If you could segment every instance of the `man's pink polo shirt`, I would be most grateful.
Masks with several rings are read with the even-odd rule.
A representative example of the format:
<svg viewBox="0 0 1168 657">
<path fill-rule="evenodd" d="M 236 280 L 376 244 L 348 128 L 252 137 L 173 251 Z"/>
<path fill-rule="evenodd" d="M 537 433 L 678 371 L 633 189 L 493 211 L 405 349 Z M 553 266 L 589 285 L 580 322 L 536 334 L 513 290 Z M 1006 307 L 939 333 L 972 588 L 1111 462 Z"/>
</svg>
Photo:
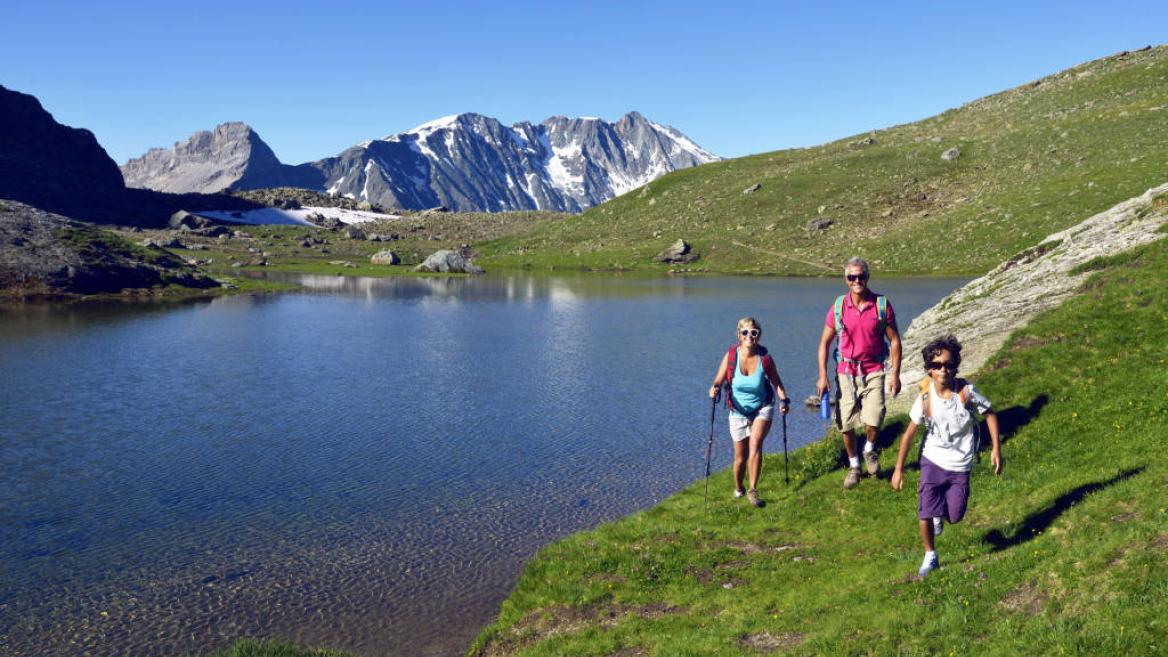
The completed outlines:
<svg viewBox="0 0 1168 657">
<path fill-rule="evenodd" d="M 862 361 L 861 373 L 866 375 L 883 369 L 883 362 L 879 360 L 884 351 L 884 336 L 880 330 L 875 293 L 869 291 L 868 298 L 860 304 L 864 307 L 857 309 L 852 302 L 850 294 L 845 294 L 841 314 L 841 319 L 844 329 L 837 337 L 840 360 L 837 372 L 843 374 L 852 374 L 852 368 L 842 359 L 849 358 Z M 886 299 L 886 324 L 895 328 L 896 324 L 895 315 L 891 302 Z M 825 326 L 835 328 L 834 303 L 826 312 Z"/>
</svg>

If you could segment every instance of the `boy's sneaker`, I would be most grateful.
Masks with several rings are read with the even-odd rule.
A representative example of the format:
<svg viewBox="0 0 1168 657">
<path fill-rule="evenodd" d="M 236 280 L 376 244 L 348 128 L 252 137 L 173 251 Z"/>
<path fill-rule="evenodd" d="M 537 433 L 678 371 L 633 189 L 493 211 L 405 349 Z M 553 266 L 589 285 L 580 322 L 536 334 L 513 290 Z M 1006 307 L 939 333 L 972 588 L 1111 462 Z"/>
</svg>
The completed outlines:
<svg viewBox="0 0 1168 657">
<path fill-rule="evenodd" d="M 929 556 L 927 553 L 918 572 L 919 578 L 924 578 L 932 571 L 939 568 L 939 561 L 935 552 Z"/>
<path fill-rule="evenodd" d="M 747 491 L 747 497 L 750 503 L 755 507 L 760 508 L 766 504 L 761 500 L 756 490 L 752 488 Z"/>
<path fill-rule="evenodd" d="M 746 493 L 743 489 L 736 489 L 733 494 L 733 497 L 736 499 L 742 498 Z"/>
<path fill-rule="evenodd" d="M 944 527 L 943 519 L 940 517 L 933 517 L 932 521 L 934 533 L 934 537 L 939 537 L 943 533 Z"/>
<path fill-rule="evenodd" d="M 844 489 L 851 489 L 860 481 L 860 467 L 850 467 L 845 477 L 843 485 Z"/>
<path fill-rule="evenodd" d="M 870 476 L 876 476 L 879 471 L 879 456 L 876 450 L 874 449 L 864 453 L 863 458 L 867 471 Z"/>
</svg>

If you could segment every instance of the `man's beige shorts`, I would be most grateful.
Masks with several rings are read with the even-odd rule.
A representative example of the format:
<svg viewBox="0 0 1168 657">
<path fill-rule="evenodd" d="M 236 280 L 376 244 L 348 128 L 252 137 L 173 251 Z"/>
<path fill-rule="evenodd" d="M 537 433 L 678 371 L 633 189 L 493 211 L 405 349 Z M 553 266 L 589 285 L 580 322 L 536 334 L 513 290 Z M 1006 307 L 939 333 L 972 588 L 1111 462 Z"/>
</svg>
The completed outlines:
<svg viewBox="0 0 1168 657">
<path fill-rule="evenodd" d="M 885 375 L 883 370 L 866 375 L 854 377 L 843 374 L 838 374 L 836 426 L 841 432 L 853 429 L 862 431 L 865 425 L 880 428 L 885 414 L 885 396 L 884 389 Z"/>
</svg>

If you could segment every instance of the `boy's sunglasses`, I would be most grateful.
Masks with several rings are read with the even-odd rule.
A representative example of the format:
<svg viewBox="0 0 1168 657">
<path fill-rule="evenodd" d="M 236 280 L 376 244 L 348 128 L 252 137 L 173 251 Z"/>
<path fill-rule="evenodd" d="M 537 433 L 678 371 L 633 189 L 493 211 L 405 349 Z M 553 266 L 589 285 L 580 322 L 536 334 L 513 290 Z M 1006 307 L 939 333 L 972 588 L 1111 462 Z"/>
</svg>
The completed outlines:
<svg viewBox="0 0 1168 657">
<path fill-rule="evenodd" d="M 745 337 L 749 336 L 750 337 L 755 338 L 759 337 L 760 333 L 759 329 L 742 329 L 740 332 L 741 336 Z"/>
<path fill-rule="evenodd" d="M 862 281 L 869 279 L 867 274 L 858 274 L 854 275 L 849 273 L 846 278 L 849 282 Z"/>
<path fill-rule="evenodd" d="M 935 369 L 944 369 L 948 371 L 957 371 L 957 364 L 953 362 L 947 362 L 943 363 L 937 362 L 930 362 L 928 365 L 928 369 L 932 370 Z"/>
</svg>

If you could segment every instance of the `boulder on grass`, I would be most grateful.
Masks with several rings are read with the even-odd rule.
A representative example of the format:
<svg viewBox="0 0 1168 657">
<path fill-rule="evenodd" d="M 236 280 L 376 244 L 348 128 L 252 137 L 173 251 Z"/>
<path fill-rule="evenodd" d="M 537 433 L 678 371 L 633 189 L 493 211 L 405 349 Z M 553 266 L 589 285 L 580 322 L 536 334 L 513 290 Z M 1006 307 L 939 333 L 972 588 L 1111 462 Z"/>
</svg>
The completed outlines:
<svg viewBox="0 0 1168 657">
<path fill-rule="evenodd" d="M 177 229 L 189 230 L 202 228 L 206 228 L 214 224 L 213 220 L 182 210 L 180 210 L 172 214 L 168 223 L 169 227 Z"/>
<path fill-rule="evenodd" d="M 654 259 L 658 262 L 674 264 L 675 263 L 691 263 L 699 259 L 700 255 L 693 251 L 691 246 L 682 239 L 678 239 L 677 241 L 657 255 Z"/>
<path fill-rule="evenodd" d="M 424 262 L 416 267 L 415 271 L 424 272 L 483 274 L 486 271 L 470 262 L 453 250 L 439 250 L 426 258 Z"/>
<path fill-rule="evenodd" d="M 401 262 L 400 257 L 394 252 L 390 250 L 383 250 L 371 256 L 371 263 L 375 265 L 396 265 Z"/>
</svg>

